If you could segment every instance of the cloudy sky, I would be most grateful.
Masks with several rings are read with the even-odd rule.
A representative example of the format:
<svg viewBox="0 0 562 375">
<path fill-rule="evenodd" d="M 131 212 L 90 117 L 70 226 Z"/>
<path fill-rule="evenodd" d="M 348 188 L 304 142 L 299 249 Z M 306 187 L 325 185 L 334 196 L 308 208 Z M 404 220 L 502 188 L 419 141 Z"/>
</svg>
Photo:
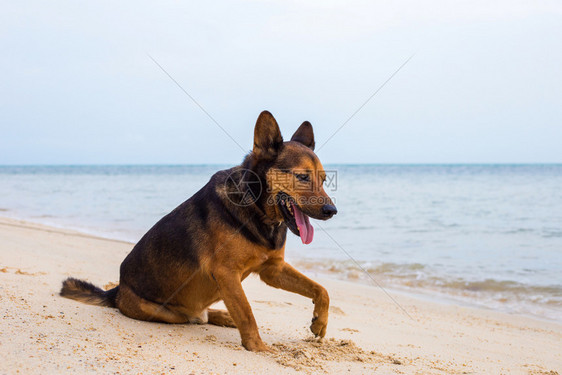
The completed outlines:
<svg viewBox="0 0 562 375">
<path fill-rule="evenodd" d="M 304 119 L 313 123 L 318 146 L 329 140 L 317 153 L 325 163 L 479 163 L 562 162 L 562 1 L 438 1 L 416 0 L 380 1 L 213 1 L 196 3 L 183 1 L 87 1 L 2 1 L 0 16 L 0 164 L 85 164 L 238 163 L 251 147 L 256 116 L 265 108 L 275 115 L 287 139 Z M 233 138 L 234 142 L 148 57 L 153 57 Z M 332 138 L 333 133 L 413 54 L 413 58 Z"/>
</svg>

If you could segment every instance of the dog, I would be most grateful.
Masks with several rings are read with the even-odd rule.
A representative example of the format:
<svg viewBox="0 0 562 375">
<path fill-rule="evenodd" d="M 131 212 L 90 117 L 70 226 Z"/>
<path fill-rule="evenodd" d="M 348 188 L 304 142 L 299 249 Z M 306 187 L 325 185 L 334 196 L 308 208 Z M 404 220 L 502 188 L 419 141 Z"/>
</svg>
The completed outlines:
<svg viewBox="0 0 562 375">
<path fill-rule="evenodd" d="M 119 286 L 105 291 L 85 281 L 69 278 L 62 282 L 61 296 L 91 304 L 118 308 L 124 315 L 139 320 L 170 323 L 199 323 L 238 328 L 244 348 L 250 351 L 269 351 L 260 336 L 256 322 L 241 283 L 250 273 L 257 273 L 266 284 L 311 298 L 314 306 L 311 330 L 316 336 L 325 337 L 328 322 L 329 296 L 325 288 L 302 274 L 284 260 L 285 246 L 288 229 L 309 245 L 315 232 L 308 218 L 326 220 L 337 214 L 337 209 L 323 187 L 326 174 L 319 159 L 313 151 L 315 144 L 312 125 L 306 121 L 297 129 L 290 141 L 285 142 L 275 119 L 271 113 L 264 111 L 259 116 L 255 125 L 253 150 L 245 157 L 241 165 L 217 172 L 203 188 L 156 223 L 139 241 L 121 264 Z M 208 308 L 220 300 L 224 301 L 227 311 Z"/>
</svg>

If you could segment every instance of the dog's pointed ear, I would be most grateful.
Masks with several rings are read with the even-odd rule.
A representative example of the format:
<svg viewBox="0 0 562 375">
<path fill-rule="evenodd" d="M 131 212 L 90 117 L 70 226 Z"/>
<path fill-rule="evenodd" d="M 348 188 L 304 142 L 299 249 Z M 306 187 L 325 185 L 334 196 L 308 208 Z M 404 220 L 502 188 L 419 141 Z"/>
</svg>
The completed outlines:
<svg viewBox="0 0 562 375">
<path fill-rule="evenodd" d="M 267 111 L 263 111 L 259 116 L 257 120 L 254 132 L 254 140 L 253 153 L 257 159 L 268 160 L 274 159 L 277 155 L 283 143 L 283 139 L 278 125 L 275 119 L 271 113 Z"/>
<path fill-rule="evenodd" d="M 298 142 L 308 147 L 314 151 L 315 146 L 315 142 L 314 137 L 313 128 L 310 122 L 304 121 L 297 130 L 292 136 L 291 141 Z"/>
</svg>

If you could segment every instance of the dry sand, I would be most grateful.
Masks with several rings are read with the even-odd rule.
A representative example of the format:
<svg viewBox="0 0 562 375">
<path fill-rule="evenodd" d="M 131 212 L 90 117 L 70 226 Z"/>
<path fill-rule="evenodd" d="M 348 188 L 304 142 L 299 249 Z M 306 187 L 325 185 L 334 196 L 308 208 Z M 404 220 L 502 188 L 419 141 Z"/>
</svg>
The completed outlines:
<svg viewBox="0 0 562 375">
<path fill-rule="evenodd" d="M 62 298 L 57 295 L 62 280 L 68 276 L 83 278 L 102 286 L 117 281 L 120 262 L 132 248 L 131 244 L 0 217 L 0 302 L 2 318 L 0 325 L 0 374 L 103 373 L 181 374 L 280 373 L 451 374 L 560 374 L 562 367 L 562 325 L 494 311 L 430 302 L 394 292 L 389 292 L 415 320 L 404 314 L 379 288 L 333 280 L 318 279 L 330 293 L 332 306 L 327 336 L 322 343 L 314 340 L 308 328 L 313 306 L 307 298 L 270 288 L 252 276 L 243 283 L 265 342 L 273 349 L 274 353 L 258 354 L 248 352 L 241 347 L 238 330 L 207 325 L 172 325 L 135 321 L 120 314 L 116 309 L 91 306 Z"/>
</svg>

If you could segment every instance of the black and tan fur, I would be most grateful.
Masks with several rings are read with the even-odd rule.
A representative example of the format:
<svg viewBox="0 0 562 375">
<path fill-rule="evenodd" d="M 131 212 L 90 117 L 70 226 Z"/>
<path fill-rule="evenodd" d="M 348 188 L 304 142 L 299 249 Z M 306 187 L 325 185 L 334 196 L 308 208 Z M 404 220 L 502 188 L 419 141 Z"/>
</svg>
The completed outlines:
<svg viewBox="0 0 562 375">
<path fill-rule="evenodd" d="M 64 281 L 60 295 L 94 305 L 116 307 L 125 315 L 134 319 L 172 323 L 206 323 L 239 328 L 244 348 L 254 351 L 268 350 L 260 337 L 255 319 L 241 283 L 250 273 L 257 273 L 264 282 L 271 286 L 300 294 L 313 300 L 314 308 L 311 330 L 315 335 L 323 337 L 327 328 L 329 300 L 327 291 L 320 285 L 300 273 L 284 261 L 285 242 L 288 228 L 298 235 L 298 230 L 281 205 L 271 199 L 282 195 L 297 202 L 306 202 L 309 197 L 320 198 L 309 204 L 300 204 L 299 209 L 309 217 L 325 220 L 337 212 L 322 186 L 325 176 L 322 165 L 314 152 L 314 136 L 311 124 L 305 121 L 287 143 L 283 141 L 277 122 L 269 112 L 265 111 L 260 114 L 255 127 L 253 151 L 246 156 L 242 164 L 230 169 L 217 172 L 203 188 L 155 224 L 141 239 L 121 264 L 119 285 L 111 290 L 104 291 L 87 282 L 71 278 Z M 306 171 L 309 175 L 309 189 L 283 191 L 275 183 L 276 175 L 291 174 L 295 171 Z M 230 194 L 238 189 L 249 189 L 255 199 L 249 204 L 241 205 L 233 203 Z M 228 311 L 210 309 L 211 304 L 223 300 Z M 248 176 L 260 184 L 249 183 Z M 253 192 L 258 186 L 262 187 L 261 192 Z"/>
</svg>

